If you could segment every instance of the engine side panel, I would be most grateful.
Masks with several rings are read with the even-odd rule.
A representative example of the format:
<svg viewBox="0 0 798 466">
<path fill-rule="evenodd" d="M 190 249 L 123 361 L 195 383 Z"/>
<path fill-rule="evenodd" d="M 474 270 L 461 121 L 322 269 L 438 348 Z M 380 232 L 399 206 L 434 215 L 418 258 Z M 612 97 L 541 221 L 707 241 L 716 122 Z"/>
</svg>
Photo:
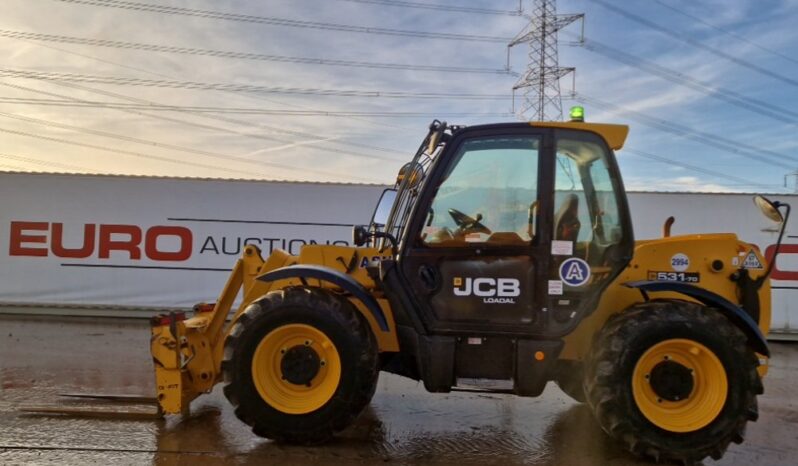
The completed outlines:
<svg viewBox="0 0 798 466">
<path fill-rule="evenodd" d="M 647 280 L 684 282 L 713 292 L 733 303 L 740 305 L 737 284 L 729 278 L 737 270 L 745 265 L 752 277 L 757 278 L 763 274 L 767 265 L 761 252 L 754 246 L 741 241 L 733 234 L 700 234 L 668 237 L 654 240 L 637 241 L 634 256 L 629 265 L 604 293 L 595 312 L 584 320 L 574 332 L 565 338 L 565 347 L 561 355 L 562 359 L 582 360 L 589 350 L 594 336 L 610 316 L 644 300 L 639 290 L 622 286 L 627 282 Z M 769 281 L 766 280 L 759 292 L 760 317 L 757 323 L 763 334 L 768 335 L 771 306 Z M 651 296 L 656 298 L 687 299 L 683 294 L 664 292 Z"/>
</svg>

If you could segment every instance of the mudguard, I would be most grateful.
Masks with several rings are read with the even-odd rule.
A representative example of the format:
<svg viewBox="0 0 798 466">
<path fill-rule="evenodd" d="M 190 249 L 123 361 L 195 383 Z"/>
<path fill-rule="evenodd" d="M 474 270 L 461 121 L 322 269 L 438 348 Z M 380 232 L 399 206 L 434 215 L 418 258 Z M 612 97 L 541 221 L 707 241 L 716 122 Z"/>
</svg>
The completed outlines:
<svg viewBox="0 0 798 466">
<path fill-rule="evenodd" d="M 707 306 L 715 307 L 745 334 L 751 347 L 757 352 L 766 356 L 770 357 L 770 352 L 765 338 L 757 324 L 744 309 L 721 296 L 708 290 L 687 283 L 664 281 L 643 281 L 624 282 L 623 286 L 640 290 L 648 300 L 647 292 L 673 292 L 683 294 L 696 300 Z"/>
<path fill-rule="evenodd" d="M 268 282 L 291 278 L 296 278 L 302 280 L 310 278 L 328 282 L 338 286 L 350 293 L 357 299 L 363 303 L 372 315 L 382 331 L 389 332 L 389 326 L 385 315 L 376 300 L 368 291 L 368 290 L 350 276 L 342 273 L 340 271 L 317 265 L 293 265 L 274 270 L 257 277 L 257 280 Z"/>
</svg>

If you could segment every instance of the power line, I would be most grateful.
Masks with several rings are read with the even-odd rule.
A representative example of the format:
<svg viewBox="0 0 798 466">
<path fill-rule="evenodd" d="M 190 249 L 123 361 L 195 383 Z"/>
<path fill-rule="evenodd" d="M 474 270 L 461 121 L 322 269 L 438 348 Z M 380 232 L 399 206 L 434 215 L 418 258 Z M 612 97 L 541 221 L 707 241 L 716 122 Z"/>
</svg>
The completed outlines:
<svg viewBox="0 0 798 466">
<path fill-rule="evenodd" d="M 699 80 L 674 70 L 635 56 L 597 41 L 585 38 L 582 46 L 587 50 L 636 68 L 668 81 L 697 91 L 714 98 L 780 122 L 798 123 L 798 112 L 743 95 L 721 87 L 714 86 L 708 82 Z M 784 117 L 793 117 L 792 121 Z"/>
<path fill-rule="evenodd" d="M 69 130 L 76 132 L 109 138 L 181 152 L 194 154 L 217 159 L 253 165 L 264 166 L 313 173 L 326 176 L 340 176 L 340 174 L 326 171 L 292 166 L 279 163 L 256 160 L 198 149 L 139 138 L 103 131 L 55 122 L 50 120 L 39 119 L 10 113 L 0 112 L 0 117 L 8 118 L 35 124 Z M 363 178 L 353 177 L 364 182 Z M 376 156 L 375 158 L 386 160 Z"/>
<path fill-rule="evenodd" d="M 99 171 L 74 165 L 39 159 L 23 156 L 4 153 L 0 153 L 0 158 L 21 162 L 67 170 L 78 172 L 82 172 L 99 173 Z"/>
<path fill-rule="evenodd" d="M 42 72 L 22 70 L 0 69 L 0 76 L 15 78 L 81 82 L 118 85 L 197 90 L 213 90 L 252 93 L 271 93 L 301 95 L 315 95 L 345 97 L 383 98 L 452 99 L 481 100 L 502 100 L 509 99 L 508 95 L 495 94 L 453 93 L 423 92 L 383 91 L 307 88 L 278 87 L 225 83 L 210 83 L 186 81 L 153 80 L 129 77 L 99 76 L 65 73 Z"/>
<path fill-rule="evenodd" d="M 246 171 L 188 161 L 182 161 L 167 157 L 163 157 L 144 153 L 131 151 L 68 140 L 67 139 L 44 136 L 40 134 L 14 130 L 0 127 L 0 132 L 15 135 L 22 136 L 64 144 L 116 153 L 135 157 L 161 161 L 169 163 L 178 164 L 182 166 L 192 166 L 212 170 L 214 173 L 220 171 L 239 174 L 244 174 L 250 177 L 254 174 L 252 171 Z M 261 176 L 268 177 L 268 175 L 261 173 L 256 173 Z"/>
<path fill-rule="evenodd" d="M 626 18 L 646 26 L 676 40 L 694 47 L 699 48 L 741 66 L 765 76 L 772 78 L 793 86 L 798 86 L 798 80 L 789 77 L 752 63 L 720 50 L 702 43 L 681 33 L 674 32 L 670 29 L 655 23 L 635 14 L 631 13 L 604 0 L 591 0 L 595 3 Z"/>
<path fill-rule="evenodd" d="M 766 149 L 761 147 L 756 147 L 711 134 L 699 131 L 638 112 L 598 99 L 580 94 L 576 94 L 575 99 L 583 103 L 593 105 L 613 113 L 621 114 L 637 121 L 647 126 L 686 138 L 703 144 L 712 147 L 733 153 L 740 156 L 757 160 L 775 166 L 792 170 L 795 167 L 780 161 L 785 159 L 798 162 L 798 158 Z"/>
<path fill-rule="evenodd" d="M 433 112 L 403 112 L 337 111 L 315 110 L 298 110 L 228 107 L 198 106 L 185 106 L 158 104 L 130 104 L 101 101 L 89 101 L 81 100 L 21 98 L 0 96 L 0 103 L 65 107 L 112 109 L 124 109 L 158 111 L 234 114 L 259 115 L 274 115 L 294 117 L 316 116 L 331 117 L 349 117 L 353 116 L 366 117 L 380 117 L 403 118 L 431 117 L 444 115 L 448 117 L 478 117 L 493 116 L 508 117 L 513 115 L 508 112 Z"/>
<path fill-rule="evenodd" d="M 373 145 L 348 141 L 334 141 L 329 137 L 292 130 L 285 129 L 248 121 L 235 119 L 218 115 L 190 111 L 184 112 L 207 119 L 278 132 L 317 141 L 320 137 L 327 141 L 342 145 L 361 148 L 379 152 L 392 153 L 406 156 L 405 152 Z M 227 128 L 160 115 L 155 115 L 130 109 L 115 109 L 122 112 L 134 114 L 150 118 L 194 127 L 252 138 L 271 141 L 293 146 L 302 145 L 302 143 L 257 133 L 243 132 Z M 144 105 L 160 105 L 155 102 L 118 93 L 88 87 L 71 83 L 55 81 L 53 84 L 60 86 L 120 99 Z M 352 151 L 313 145 L 314 149 L 332 153 L 370 158 L 375 158 L 370 154 L 364 154 Z M 0 85 L 26 90 L 36 93 L 64 98 L 71 101 L 81 102 L 82 100 L 73 97 L 47 92 L 12 84 L 0 82 Z M 275 149 L 270 147 L 270 151 Z"/>
<path fill-rule="evenodd" d="M 658 4 L 677 13 L 718 31 L 761 50 L 791 62 L 798 64 L 798 59 L 791 57 L 771 48 L 766 47 L 748 39 L 727 29 L 711 23 L 697 16 L 692 15 L 683 10 L 668 4 L 661 0 L 653 0 Z"/>
<path fill-rule="evenodd" d="M 665 157 L 648 152 L 624 147 L 623 152 L 628 153 L 653 160 L 667 165 L 676 166 L 721 179 L 727 180 L 741 185 L 771 188 L 776 185 L 768 184 L 760 184 L 752 183 L 748 180 L 731 175 L 716 171 L 707 169 L 699 166 L 677 161 L 670 158 Z"/>
<path fill-rule="evenodd" d="M 468 34 L 443 33 L 360 26 L 320 22 L 306 21 L 272 17 L 241 14 L 169 6 L 117 0 L 56 0 L 61 2 L 95 6 L 116 8 L 133 11 L 139 11 L 231 21 L 280 26 L 335 31 L 395 36 L 414 37 L 429 39 L 499 43 L 507 43 L 509 38 Z"/>
<path fill-rule="evenodd" d="M 302 145 L 300 143 L 257 133 L 243 132 L 223 127 L 211 125 L 160 115 L 153 115 L 130 108 L 121 108 L 110 107 L 114 110 L 158 120 L 190 126 L 202 129 L 232 134 L 239 136 L 281 143 L 287 146 L 293 146 Z M 121 94 L 110 92 L 69 83 L 55 81 L 51 84 L 121 99 L 133 102 L 143 107 L 156 106 L 160 104 L 142 99 L 134 98 Z M 65 95 L 14 84 L 0 82 L 0 85 L 12 88 L 63 99 L 68 102 L 73 102 L 77 105 L 88 101 Z M 260 127 L 260 125 L 241 120 L 237 120 L 200 113 L 196 115 L 204 118 L 213 119 L 251 126 Z M 314 147 L 319 150 L 355 156 L 373 157 L 370 155 L 326 147 Z M 384 152 L 393 152 L 389 149 L 376 148 L 372 149 Z M 281 149 L 277 147 L 268 149 L 271 151 Z"/>
<path fill-rule="evenodd" d="M 331 138 L 317 134 L 309 134 L 305 132 L 277 127 L 249 121 L 231 118 L 219 115 L 191 112 L 189 113 L 200 118 L 214 120 L 232 124 L 287 134 L 306 139 L 311 139 L 312 148 L 317 150 L 354 156 L 363 155 L 351 151 L 315 145 L 316 142 L 330 142 L 337 145 L 363 148 L 371 151 L 391 153 L 406 155 L 405 151 L 399 151 L 360 142 L 348 141 L 330 141 Z M 133 110 L 118 109 L 119 111 L 158 120 L 171 122 L 203 129 L 238 135 L 243 137 L 280 142 L 292 146 L 305 145 L 294 141 L 287 142 L 282 139 L 263 135 L 260 131 L 256 133 L 239 131 L 230 128 L 199 123 L 183 119 L 151 114 Z M 118 93 L 61 81 L 50 81 L 55 85 L 120 99 L 135 103 L 156 104 L 151 101 Z M 138 68 L 112 61 L 56 47 L 50 45 L 22 40 L 38 46 L 54 50 L 64 54 L 74 55 L 124 68 L 162 77 L 171 77 L 151 70 Z M 0 83 L 6 86 L 46 95 L 80 101 L 80 99 L 7 83 Z M 395 128 L 402 128 L 396 125 L 383 123 L 377 123 L 374 119 L 357 117 L 347 117 L 373 125 L 388 126 Z M 268 99 L 261 95 L 249 94 L 250 97 L 275 103 L 273 99 Z M 293 103 L 285 103 L 288 107 L 304 108 L 304 106 Z M 270 151 L 282 149 L 282 147 L 273 147 L 265 150 Z M 319 140 L 320 136 L 326 139 Z"/>
<path fill-rule="evenodd" d="M 6 169 L 11 171 L 14 172 L 24 172 L 28 173 L 32 171 L 28 169 L 18 166 L 6 164 L 0 164 L 0 168 Z"/>
<path fill-rule="evenodd" d="M 522 14 L 521 3 L 519 2 L 519 10 L 501 10 L 447 5 L 422 3 L 406 1 L 392 0 L 340 0 L 354 3 L 382 5 L 394 7 L 400 7 L 422 9 L 453 12 L 493 15 L 519 16 Z"/>
<path fill-rule="evenodd" d="M 287 56 L 242 52 L 217 50 L 131 42 L 38 33 L 8 30 L 0 30 L 0 37 L 4 37 L 16 39 L 101 47 L 161 53 L 170 53 L 236 59 L 303 64 L 380 69 L 444 72 L 487 74 L 512 74 L 509 69 L 498 69 L 469 67 L 425 65 L 394 63 L 367 62 L 321 58 Z"/>
<path fill-rule="evenodd" d="M 148 114 L 134 109 L 120 108 L 113 108 L 116 110 L 149 118 L 195 127 L 206 130 L 216 131 L 246 137 L 281 143 L 286 147 L 304 145 L 309 144 L 264 135 L 259 133 L 242 132 L 227 128 L 159 115 Z M 309 139 L 313 142 L 319 138 L 319 136 L 291 130 L 284 130 L 260 124 L 213 115 L 193 112 L 186 112 L 195 114 L 201 117 L 242 125 L 278 131 Z M 147 106 L 157 106 L 157 103 L 139 98 L 134 98 L 121 94 L 91 88 L 74 84 L 55 81 L 53 84 L 64 87 L 72 88 L 92 93 L 121 99 Z M 0 85 L 12 88 L 63 99 L 67 101 L 78 103 L 87 101 L 69 96 L 40 90 L 24 86 L 1 82 Z M 373 151 L 399 154 L 405 156 L 404 152 L 394 150 L 366 144 L 340 141 L 339 144 L 368 149 Z M 373 159 L 378 157 L 372 154 L 365 154 L 328 147 L 312 146 L 314 149 L 332 153 L 337 153 L 350 156 L 364 157 Z M 284 147 L 268 148 L 268 151 L 274 151 Z M 380 160 L 395 161 L 392 159 L 387 159 L 379 158 Z"/>
<path fill-rule="evenodd" d="M 159 77 L 177 79 L 172 75 L 166 74 L 97 57 L 39 42 L 17 39 L 27 43 L 57 51 L 63 54 L 72 55 L 107 64 Z M 216 115 L 200 114 L 193 114 L 201 118 L 217 120 L 252 127 L 286 133 L 291 133 L 283 129 L 260 124 L 254 124 L 248 121 L 237 120 Z M 55 83 L 60 86 L 70 87 L 104 95 L 113 95 L 124 100 L 135 101 L 142 101 L 122 94 L 111 93 L 93 88 L 60 82 Z M 405 130 L 409 128 L 372 119 L 357 117 L 348 117 L 355 120 L 371 125 L 389 127 L 393 129 L 401 129 Z M 276 101 L 262 95 L 248 94 L 248 98 L 270 102 L 296 108 L 308 108 L 300 104 Z M 363 144 L 357 144 L 347 141 L 339 141 L 334 144 L 365 147 L 370 146 Z M 159 116 L 140 113 L 140 115 L 150 118 L 155 118 Z M 374 150 L 387 151 L 391 150 L 373 147 Z M 188 124 L 187 120 L 176 120 Z"/>
</svg>

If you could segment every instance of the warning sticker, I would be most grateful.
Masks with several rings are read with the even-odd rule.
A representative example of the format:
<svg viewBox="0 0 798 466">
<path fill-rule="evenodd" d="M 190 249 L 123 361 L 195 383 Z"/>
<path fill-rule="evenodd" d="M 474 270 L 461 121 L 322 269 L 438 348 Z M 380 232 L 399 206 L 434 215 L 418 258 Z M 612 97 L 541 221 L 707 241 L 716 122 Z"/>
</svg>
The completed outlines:
<svg viewBox="0 0 798 466">
<path fill-rule="evenodd" d="M 571 241 L 553 240 L 551 244 L 551 255 L 564 255 L 568 256 L 573 255 L 573 242 Z"/>
<path fill-rule="evenodd" d="M 763 265 L 756 255 L 753 249 L 746 256 L 743 262 L 743 268 L 748 269 L 764 269 Z"/>
<path fill-rule="evenodd" d="M 563 282 L 559 280 L 548 280 L 548 295 L 563 295 Z"/>
</svg>

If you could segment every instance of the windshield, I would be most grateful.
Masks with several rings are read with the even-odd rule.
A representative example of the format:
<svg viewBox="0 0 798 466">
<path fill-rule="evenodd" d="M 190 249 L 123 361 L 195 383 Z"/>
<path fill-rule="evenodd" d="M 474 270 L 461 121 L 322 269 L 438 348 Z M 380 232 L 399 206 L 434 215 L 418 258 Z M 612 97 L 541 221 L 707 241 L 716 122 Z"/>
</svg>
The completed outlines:
<svg viewBox="0 0 798 466">
<path fill-rule="evenodd" d="M 421 237 L 423 243 L 428 246 L 439 247 L 458 247 L 464 243 L 519 244 L 528 243 L 534 239 L 534 217 L 536 209 L 540 139 L 539 135 L 525 136 L 502 136 L 467 139 L 459 148 L 443 176 L 427 215 L 427 219 Z"/>
</svg>

